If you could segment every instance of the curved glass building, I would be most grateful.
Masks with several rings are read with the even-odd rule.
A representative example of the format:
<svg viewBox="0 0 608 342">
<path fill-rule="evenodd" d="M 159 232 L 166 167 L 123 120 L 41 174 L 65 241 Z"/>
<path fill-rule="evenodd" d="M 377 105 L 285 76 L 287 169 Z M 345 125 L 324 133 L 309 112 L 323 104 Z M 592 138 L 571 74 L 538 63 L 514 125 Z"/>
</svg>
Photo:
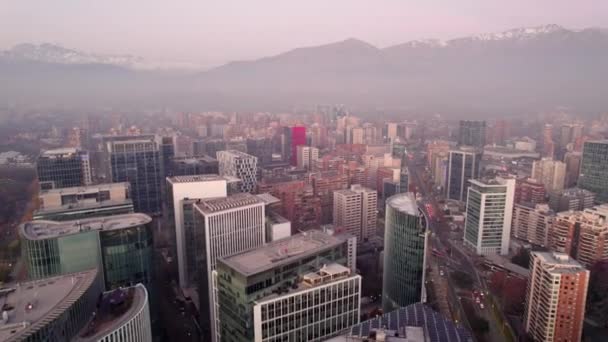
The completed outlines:
<svg viewBox="0 0 608 342">
<path fill-rule="evenodd" d="M 102 272 L 106 290 L 142 283 L 146 285 L 150 284 L 153 272 L 153 243 L 150 216 L 138 213 L 71 221 L 56 221 L 40 220 L 28 222 L 20 226 L 20 232 L 24 255 L 28 269 L 28 274 L 31 279 L 37 279 L 82 271 L 92 268 L 99 268 Z"/>
<path fill-rule="evenodd" d="M 384 249 L 383 293 L 382 297 L 383 311 L 387 312 L 415 303 L 422 301 L 424 297 L 424 282 L 425 252 L 427 241 L 426 221 L 416 203 L 413 193 L 402 193 L 390 197 L 386 203 Z"/>
</svg>

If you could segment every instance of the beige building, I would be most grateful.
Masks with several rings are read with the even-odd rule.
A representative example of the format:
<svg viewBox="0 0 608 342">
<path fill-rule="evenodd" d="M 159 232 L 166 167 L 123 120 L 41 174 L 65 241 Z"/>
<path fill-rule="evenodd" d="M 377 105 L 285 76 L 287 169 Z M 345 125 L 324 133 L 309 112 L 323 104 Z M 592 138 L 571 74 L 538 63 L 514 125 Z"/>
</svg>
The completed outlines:
<svg viewBox="0 0 608 342">
<path fill-rule="evenodd" d="M 319 149 L 315 147 L 307 146 L 303 145 L 299 145 L 296 152 L 297 154 L 297 167 L 307 169 L 311 169 L 314 164 L 319 158 Z"/>
<path fill-rule="evenodd" d="M 532 177 L 545 185 L 547 192 L 558 191 L 564 189 L 566 173 L 566 164 L 563 162 L 554 160 L 551 158 L 544 158 L 538 161 L 534 161 L 532 171 Z"/>
<path fill-rule="evenodd" d="M 550 342 L 555 341 L 565 341 L 574 342 L 581 341 L 586 299 L 590 272 L 582 265 L 565 254 L 561 253 L 537 252 L 531 252 L 530 277 L 526 297 L 524 319 L 524 327 L 526 332 L 536 341 Z"/>
<path fill-rule="evenodd" d="M 604 204 L 580 211 L 568 211 L 558 213 L 553 224 L 550 239 L 550 246 L 552 250 L 568 254 L 587 267 L 591 267 L 596 261 L 608 259 L 608 224 L 606 220 L 608 215 L 608 204 Z"/>
<path fill-rule="evenodd" d="M 549 238 L 549 234 L 555 214 L 549 207 L 547 204 L 525 205 L 527 204 L 514 204 L 513 212 L 512 227 L 511 231 L 513 237 L 523 240 L 539 246 L 548 246 Z"/>
<path fill-rule="evenodd" d="M 361 242 L 366 240 L 373 235 L 376 229 L 377 217 L 377 192 L 371 189 L 363 187 L 359 185 L 352 185 L 350 189 L 335 191 L 333 205 L 333 221 L 334 225 L 337 229 L 341 229 L 357 237 L 357 241 Z"/>
</svg>

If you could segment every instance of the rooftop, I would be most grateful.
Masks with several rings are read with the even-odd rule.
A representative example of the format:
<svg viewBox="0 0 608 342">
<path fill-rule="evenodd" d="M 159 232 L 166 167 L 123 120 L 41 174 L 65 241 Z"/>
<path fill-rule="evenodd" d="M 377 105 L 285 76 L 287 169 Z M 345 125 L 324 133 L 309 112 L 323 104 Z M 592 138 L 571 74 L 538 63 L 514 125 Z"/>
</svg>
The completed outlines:
<svg viewBox="0 0 608 342">
<path fill-rule="evenodd" d="M 257 196 L 247 193 L 240 193 L 226 197 L 203 199 L 197 202 L 195 206 L 204 214 L 211 214 L 246 206 L 256 205 L 261 203 L 265 204 L 265 202 Z"/>
<path fill-rule="evenodd" d="M 74 203 L 69 203 L 58 206 L 54 206 L 49 208 L 42 207 L 34 212 L 34 219 L 37 220 L 37 217 L 61 213 L 66 212 L 71 212 L 93 210 L 97 210 L 102 211 L 107 210 L 111 210 L 111 208 L 124 207 L 131 207 L 133 210 L 133 201 L 130 199 L 125 199 L 123 200 L 107 200 L 96 202 L 88 202 L 86 201 Z"/>
<path fill-rule="evenodd" d="M 279 240 L 253 250 L 247 251 L 221 259 L 221 262 L 245 276 L 249 276 L 260 273 L 291 262 L 297 259 L 310 255 L 314 255 L 324 250 L 329 249 L 344 243 L 344 238 L 331 235 L 327 233 L 317 230 L 311 230 Z"/>
<path fill-rule="evenodd" d="M 95 230 L 116 230 L 128 228 L 150 223 L 152 219 L 148 215 L 140 213 L 125 214 L 84 219 L 80 220 L 66 221 L 37 220 L 24 223 L 20 227 L 20 234 L 25 238 L 32 240 L 41 240 L 79 233 L 84 231 Z"/>
<path fill-rule="evenodd" d="M 535 257 L 539 258 L 542 263 L 547 265 L 549 272 L 554 273 L 565 274 L 576 273 L 587 270 L 584 266 L 574 259 L 570 257 L 565 253 L 549 252 L 531 252 Z"/>
<path fill-rule="evenodd" d="M 406 193 L 397 194 L 388 198 L 386 202 L 387 205 L 403 213 L 410 215 L 416 216 L 419 214 L 417 205 L 416 200 L 413 193 L 410 192 Z"/>
<path fill-rule="evenodd" d="M 57 148 L 59 149 L 54 149 L 43 151 L 40 156 L 47 157 L 54 157 L 58 156 L 69 155 L 78 153 L 78 149 L 74 148 Z"/>
<path fill-rule="evenodd" d="M 26 337 L 28 333 L 36 331 L 64 312 L 69 306 L 93 285 L 97 277 L 97 269 L 29 282 L 17 284 L 9 284 L 0 290 L 0 305 L 8 314 L 8 321 L 0 324 L 0 341 L 19 340 Z"/>
<path fill-rule="evenodd" d="M 226 154 L 234 156 L 232 157 L 243 158 L 256 158 L 255 156 L 245 153 L 241 151 L 235 150 L 226 150 L 224 151 L 218 151 L 218 159 L 220 154 Z"/>
<path fill-rule="evenodd" d="M 274 196 L 269 193 L 263 193 L 255 195 L 266 204 L 264 205 L 268 205 L 278 203 L 280 202 L 280 199 Z"/>
<path fill-rule="evenodd" d="M 220 181 L 224 180 L 228 183 L 237 183 L 241 180 L 236 177 L 226 176 L 222 176 L 215 174 L 203 174 L 199 175 L 193 175 L 177 176 L 167 177 L 168 181 L 173 184 L 182 183 L 206 182 L 215 181 Z"/>
<path fill-rule="evenodd" d="M 93 185 L 85 186 L 72 187 L 62 188 L 58 188 L 45 190 L 41 190 L 39 196 L 52 195 L 66 195 L 79 194 L 92 193 L 119 188 L 129 188 L 130 186 L 128 182 L 122 182 L 118 183 L 109 183 Z"/>
<path fill-rule="evenodd" d="M 285 223 L 290 222 L 288 219 L 282 216 L 276 212 L 271 210 L 267 210 L 266 213 L 267 219 L 270 223 L 275 224 Z"/>
<path fill-rule="evenodd" d="M 471 333 L 463 327 L 450 321 L 424 304 L 420 303 L 416 303 L 385 314 L 379 317 L 362 322 L 350 328 L 347 334 L 329 340 L 328 342 L 357 341 L 354 337 L 363 340 L 373 341 L 378 340 L 378 331 L 382 330 L 389 331 L 398 332 L 400 336 L 408 337 L 407 341 L 418 341 L 420 330 L 412 330 L 411 327 L 421 327 L 426 334 L 428 341 L 435 342 L 470 342 L 474 341 Z M 370 336 L 376 336 L 375 339 L 369 339 Z M 385 341 L 391 341 L 390 338 Z"/>
<path fill-rule="evenodd" d="M 558 192 L 560 195 L 565 196 L 572 196 L 572 197 L 584 195 L 587 196 L 594 196 L 596 195 L 592 192 L 588 190 L 576 187 L 572 187 L 574 188 L 569 188 L 564 190 L 560 193 Z"/>
<path fill-rule="evenodd" d="M 104 293 L 98 308 L 93 319 L 82 329 L 75 340 L 80 342 L 91 341 L 97 341 L 118 328 L 140 312 L 146 304 L 148 300 L 148 294 L 144 285 L 139 284 L 132 287 L 126 288 L 121 288 Z"/>
</svg>

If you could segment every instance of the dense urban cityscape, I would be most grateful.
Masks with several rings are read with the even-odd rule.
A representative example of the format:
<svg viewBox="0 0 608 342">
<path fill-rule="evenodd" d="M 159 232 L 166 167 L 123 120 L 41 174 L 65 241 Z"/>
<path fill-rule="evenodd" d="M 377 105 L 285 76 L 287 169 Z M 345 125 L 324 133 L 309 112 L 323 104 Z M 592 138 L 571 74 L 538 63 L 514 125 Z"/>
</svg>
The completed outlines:
<svg viewBox="0 0 608 342">
<path fill-rule="evenodd" d="M 74 3 L 63 0 L 40 4 L 25 0 L 0 4 L 0 250 L 0 342 L 588 342 L 608 341 L 608 29 L 608 5 L 600 0 L 574 4 L 563 0 L 438 2 L 338 0 L 223 2 L 184 0 L 178 4 L 139 0 Z"/>
<path fill-rule="evenodd" d="M 53 118 L 38 120 L 40 128 L 24 126 L 3 136 L 3 142 L 23 151 L 3 152 L 2 181 L 25 189 L 23 194 L 2 193 L 4 200 L 17 203 L 6 215 L 2 270 L 3 340 L 98 341 L 144 341 L 148 340 L 211 341 L 371 341 L 407 335 L 408 341 L 539 341 L 603 339 L 608 311 L 603 294 L 608 258 L 608 203 L 608 167 L 608 116 L 585 120 L 562 113 L 548 123 L 540 118 L 448 121 L 440 116 L 396 121 L 358 117 L 344 105 L 323 105 L 308 113 L 155 113 L 149 117 L 115 114 L 106 119 L 91 114 L 60 126 Z"/>
</svg>

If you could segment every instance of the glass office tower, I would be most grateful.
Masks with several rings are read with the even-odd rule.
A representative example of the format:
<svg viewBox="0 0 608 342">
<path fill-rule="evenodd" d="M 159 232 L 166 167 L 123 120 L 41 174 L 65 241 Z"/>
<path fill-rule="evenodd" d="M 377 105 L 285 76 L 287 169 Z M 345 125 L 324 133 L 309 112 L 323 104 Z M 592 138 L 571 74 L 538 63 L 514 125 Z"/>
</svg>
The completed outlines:
<svg viewBox="0 0 608 342">
<path fill-rule="evenodd" d="M 580 188 L 588 190 L 597 194 L 596 199 L 599 202 L 606 202 L 608 199 L 608 140 L 603 140 L 601 141 L 589 141 L 584 143 L 582 159 L 578 184 Z"/>
<path fill-rule="evenodd" d="M 424 278 L 425 252 L 427 241 L 426 221 L 422 217 L 412 193 L 402 193 L 389 198 L 386 204 L 383 287 L 382 304 L 384 313 L 424 300 Z"/>
<path fill-rule="evenodd" d="M 153 252 L 151 219 L 148 215 L 138 213 L 71 221 L 50 221 L 42 220 L 27 222 L 20 226 L 20 234 L 29 277 L 35 279 L 82 271 L 93 268 L 102 269 L 106 290 L 142 283 L 146 285 L 150 284 L 153 276 Z"/>
<path fill-rule="evenodd" d="M 79 186 L 83 186 L 91 183 L 91 174 L 88 153 L 74 148 L 57 149 L 45 151 L 37 158 L 37 174 L 41 189 L 45 190 Z"/>
</svg>

